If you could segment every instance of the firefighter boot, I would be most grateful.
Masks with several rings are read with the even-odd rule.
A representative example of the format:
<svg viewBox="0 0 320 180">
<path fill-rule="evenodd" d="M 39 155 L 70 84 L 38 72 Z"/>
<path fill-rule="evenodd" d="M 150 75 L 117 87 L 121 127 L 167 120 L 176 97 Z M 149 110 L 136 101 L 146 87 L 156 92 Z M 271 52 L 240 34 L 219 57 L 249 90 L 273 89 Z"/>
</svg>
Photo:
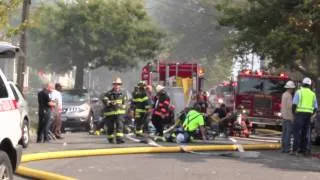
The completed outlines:
<svg viewBox="0 0 320 180">
<path fill-rule="evenodd" d="M 143 137 L 143 131 L 141 130 L 136 130 L 136 133 L 135 133 L 137 137 Z"/>
<path fill-rule="evenodd" d="M 114 144 L 114 139 L 112 138 L 108 138 L 108 142 L 111 144 Z"/>
<path fill-rule="evenodd" d="M 117 138 L 116 141 L 117 144 L 122 144 L 126 142 L 121 138 Z"/>
</svg>

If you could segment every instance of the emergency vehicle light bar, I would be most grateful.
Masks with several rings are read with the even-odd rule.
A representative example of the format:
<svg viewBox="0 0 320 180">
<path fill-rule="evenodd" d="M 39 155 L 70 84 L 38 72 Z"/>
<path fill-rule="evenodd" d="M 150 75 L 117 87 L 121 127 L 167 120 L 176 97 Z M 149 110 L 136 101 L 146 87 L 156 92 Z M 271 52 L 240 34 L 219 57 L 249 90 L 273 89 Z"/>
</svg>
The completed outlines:
<svg viewBox="0 0 320 180">
<path fill-rule="evenodd" d="M 260 76 L 267 75 L 271 76 L 273 75 L 262 71 L 257 71 L 253 72 L 250 70 L 243 70 L 239 73 L 242 75 L 247 75 Z M 279 75 L 275 75 L 278 76 L 282 78 L 286 78 L 289 76 L 283 72 L 282 71 Z"/>
</svg>

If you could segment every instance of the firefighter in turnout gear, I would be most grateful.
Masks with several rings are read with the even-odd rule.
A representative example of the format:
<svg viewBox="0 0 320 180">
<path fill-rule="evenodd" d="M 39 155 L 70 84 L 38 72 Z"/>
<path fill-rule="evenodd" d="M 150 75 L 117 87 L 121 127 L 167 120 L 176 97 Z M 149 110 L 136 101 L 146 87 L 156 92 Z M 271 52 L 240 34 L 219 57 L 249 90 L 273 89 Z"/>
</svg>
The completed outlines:
<svg viewBox="0 0 320 180">
<path fill-rule="evenodd" d="M 149 103 L 149 98 L 146 91 L 146 86 L 145 82 L 141 81 L 138 84 L 138 89 L 132 94 L 133 98 L 132 98 L 134 114 L 135 122 L 136 132 L 135 132 L 137 136 L 141 136 L 143 133 L 147 133 L 148 131 L 148 118 L 147 120 L 148 113 L 151 107 Z"/>
<path fill-rule="evenodd" d="M 124 136 L 123 132 L 124 124 L 124 117 L 126 113 L 126 102 L 127 100 L 126 93 L 122 92 L 120 88 L 122 84 L 122 82 L 120 78 L 116 78 L 113 82 L 113 87 L 111 90 L 104 94 L 103 98 L 104 108 L 104 120 L 107 125 L 107 136 L 109 143 L 114 143 L 114 137 L 116 137 L 116 142 L 117 144 L 124 143 L 123 136 Z"/>
<path fill-rule="evenodd" d="M 154 103 L 152 117 L 152 123 L 154 126 L 156 130 L 156 135 L 160 136 L 161 138 L 165 140 L 163 137 L 163 134 L 164 126 L 167 122 L 166 123 L 166 119 L 168 119 L 170 108 L 170 98 L 167 93 L 164 89 L 164 87 L 160 85 L 159 84 L 156 88 L 157 94 L 154 98 Z"/>
</svg>

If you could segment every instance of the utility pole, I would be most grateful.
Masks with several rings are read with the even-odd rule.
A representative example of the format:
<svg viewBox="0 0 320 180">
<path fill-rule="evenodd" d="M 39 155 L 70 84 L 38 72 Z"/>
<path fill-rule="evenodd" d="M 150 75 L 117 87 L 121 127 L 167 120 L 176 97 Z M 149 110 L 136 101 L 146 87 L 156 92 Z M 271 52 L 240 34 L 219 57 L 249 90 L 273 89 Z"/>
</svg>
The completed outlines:
<svg viewBox="0 0 320 180">
<path fill-rule="evenodd" d="M 27 46 L 27 29 L 24 27 L 21 33 L 20 40 L 20 48 L 22 52 L 22 56 L 21 54 L 18 59 L 17 73 L 17 82 L 19 86 L 23 91 L 24 87 L 24 79 L 26 67 Z M 29 12 L 31 3 L 31 0 L 24 0 L 23 3 L 21 20 L 21 24 L 23 24 L 27 22 L 29 16 Z"/>
</svg>

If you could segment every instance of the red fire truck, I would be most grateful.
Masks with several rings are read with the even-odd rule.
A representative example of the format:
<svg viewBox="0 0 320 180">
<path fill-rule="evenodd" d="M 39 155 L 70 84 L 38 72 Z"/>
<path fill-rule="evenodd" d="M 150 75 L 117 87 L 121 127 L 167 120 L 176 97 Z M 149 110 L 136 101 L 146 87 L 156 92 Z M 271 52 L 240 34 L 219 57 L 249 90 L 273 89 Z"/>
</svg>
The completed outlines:
<svg viewBox="0 0 320 180">
<path fill-rule="evenodd" d="M 165 86 L 181 86 L 179 81 L 180 79 L 189 78 L 188 84 L 189 82 L 192 86 L 193 87 L 187 86 L 193 89 L 194 91 L 198 91 L 202 89 L 204 80 L 204 71 L 200 64 L 196 63 L 190 63 L 168 62 L 163 62 L 159 61 L 159 62 L 148 63 L 147 65 L 143 67 L 141 75 L 141 80 L 146 81 L 148 85 L 161 84 Z"/>
<path fill-rule="evenodd" d="M 248 114 L 248 118 L 252 121 L 254 126 L 264 127 L 268 125 L 269 126 L 280 126 L 281 115 L 280 111 L 281 105 L 281 97 L 283 92 L 285 91 L 284 86 L 289 79 L 287 75 L 283 73 L 275 75 L 260 71 L 253 72 L 249 70 L 244 70 L 239 73 L 237 81 L 237 87 L 235 93 L 235 107 L 237 108 L 242 105 L 246 110 Z"/>
<path fill-rule="evenodd" d="M 165 85 L 167 91 L 171 97 L 176 99 L 174 104 L 178 110 L 183 109 L 187 105 L 191 103 L 190 95 L 198 92 L 203 89 L 204 81 L 204 70 L 200 64 L 196 63 L 171 62 L 165 61 L 154 61 L 153 63 L 149 63 L 143 67 L 141 74 L 141 80 L 145 81 L 149 85 L 153 86 L 157 84 Z"/>
<path fill-rule="evenodd" d="M 210 102 L 214 107 L 218 107 L 223 103 L 226 105 L 229 110 L 233 110 L 234 108 L 234 94 L 237 83 L 233 81 L 223 81 L 225 82 L 221 83 L 210 90 L 210 93 L 209 98 Z"/>
</svg>

